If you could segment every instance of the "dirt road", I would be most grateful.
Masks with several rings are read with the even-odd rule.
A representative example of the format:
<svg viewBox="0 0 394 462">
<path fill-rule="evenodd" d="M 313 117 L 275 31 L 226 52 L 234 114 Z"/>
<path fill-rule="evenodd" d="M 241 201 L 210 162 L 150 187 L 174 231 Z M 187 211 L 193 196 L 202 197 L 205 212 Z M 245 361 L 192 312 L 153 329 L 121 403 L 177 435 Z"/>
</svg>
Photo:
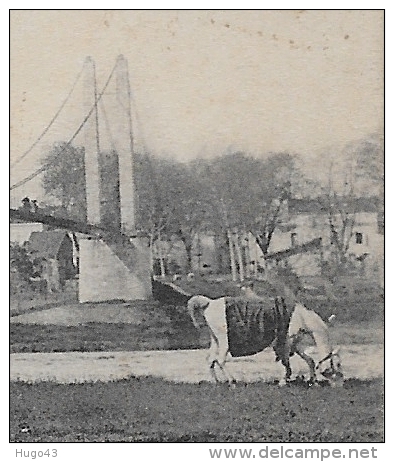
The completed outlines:
<svg viewBox="0 0 394 462">
<path fill-rule="evenodd" d="M 207 350 L 175 350 L 173 351 L 113 352 L 22 353 L 11 354 L 10 362 L 11 380 L 35 381 L 52 380 L 61 383 L 69 383 L 91 381 L 110 381 L 125 378 L 131 375 L 161 377 L 170 381 L 194 383 L 207 380 L 209 376 L 206 361 Z M 346 345 L 341 348 L 341 357 L 346 378 L 355 378 L 364 379 L 382 377 L 384 372 L 383 351 L 383 345 Z M 231 359 L 228 363 L 228 367 L 238 381 L 251 382 L 262 380 L 269 381 L 283 378 L 283 367 L 274 361 L 274 355 L 271 349 L 250 357 Z M 296 356 L 291 362 L 294 374 L 307 374 L 308 369 L 305 363 Z"/>
<path fill-rule="evenodd" d="M 40 353 L 12 353 L 10 359 L 11 380 L 35 381 L 40 380 L 52 380 L 63 383 L 91 381 L 109 381 L 125 378 L 131 375 L 160 377 L 172 381 L 193 383 L 208 380 L 209 376 L 206 360 L 207 350 L 182 350 L 160 351 L 149 351 Z M 125 323 L 138 324 L 144 321 L 142 312 L 131 308 L 126 305 L 101 304 L 96 306 L 76 305 L 64 306 L 13 317 L 11 323 L 38 324 L 42 325 L 51 324 L 72 326 L 89 322 Z M 371 344 L 362 345 L 357 343 L 341 346 L 341 357 L 346 378 L 358 378 L 363 379 L 383 377 L 384 367 L 383 344 Z M 283 367 L 274 361 L 274 354 L 270 348 L 260 353 L 250 357 L 233 359 L 228 362 L 228 367 L 238 381 L 250 382 L 262 380 L 268 381 L 283 378 Z M 294 357 L 291 361 L 294 374 L 308 374 L 307 364 L 298 357 Z"/>
</svg>

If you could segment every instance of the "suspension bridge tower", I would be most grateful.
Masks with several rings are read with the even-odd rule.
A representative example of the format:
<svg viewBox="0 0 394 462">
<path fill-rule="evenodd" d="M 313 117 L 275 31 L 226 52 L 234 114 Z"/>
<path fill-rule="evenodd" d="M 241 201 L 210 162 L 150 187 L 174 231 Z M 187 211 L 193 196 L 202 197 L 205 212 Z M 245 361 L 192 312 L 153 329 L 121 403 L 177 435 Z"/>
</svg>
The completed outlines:
<svg viewBox="0 0 394 462">
<path fill-rule="evenodd" d="M 115 212 L 110 231 L 98 235 L 85 235 L 80 240 L 79 302 L 99 302 L 111 300 L 125 300 L 146 299 L 152 295 L 149 250 L 136 235 L 135 222 L 135 196 L 133 176 L 133 144 L 132 121 L 130 103 L 130 89 L 127 60 L 121 54 L 117 60 L 115 70 L 116 84 L 114 110 L 111 119 L 113 130 L 113 155 L 117 156 L 114 163 L 115 171 L 111 173 L 111 180 L 118 189 L 117 199 L 118 203 L 106 203 L 103 191 L 109 178 L 103 174 L 103 159 L 100 145 L 98 100 L 94 62 L 91 57 L 86 58 L 84 79 L 85 107 L 87 111 L 94 107 L 91 116 L 85 125 L 85 161 L 87 212 L 88 223 L 105 227 L 105 210 L 110 206 Z"/>
</svg>

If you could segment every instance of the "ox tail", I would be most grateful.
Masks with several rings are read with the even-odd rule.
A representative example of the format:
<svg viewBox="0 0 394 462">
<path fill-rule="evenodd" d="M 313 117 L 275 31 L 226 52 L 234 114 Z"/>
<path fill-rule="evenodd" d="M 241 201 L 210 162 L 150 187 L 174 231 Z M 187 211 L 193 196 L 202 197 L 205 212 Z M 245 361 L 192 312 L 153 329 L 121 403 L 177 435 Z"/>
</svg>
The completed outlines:
<svg viewBox="0 0 394 462">
<path fill-rule="evenodd" d="M 194 326 L 198 329 L 200 329 L 200 325 L 197 321 L 196 317 L 195 316 L 195 307 L 193 306 L 188 307 L 188 312 L 192 320 Z"/>
<path fill-rule="evenodd" d="M 196 313 L 202 314 L 202 313 L 209 305 L 210 301 L 204 301 L 202 304 L 202 301 L 197 299 L 193 296 L 189 301 L 187 307 L 188 312 L 190 316 L 194 326 L 198 329 L 202 328 L 196 317 Z"/>
</svg>

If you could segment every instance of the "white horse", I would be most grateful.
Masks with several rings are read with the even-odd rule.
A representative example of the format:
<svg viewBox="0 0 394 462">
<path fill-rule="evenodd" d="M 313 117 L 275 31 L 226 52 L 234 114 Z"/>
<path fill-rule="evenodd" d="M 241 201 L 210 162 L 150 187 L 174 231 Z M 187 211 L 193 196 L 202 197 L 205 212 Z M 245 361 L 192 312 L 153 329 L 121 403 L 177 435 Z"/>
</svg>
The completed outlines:
<svg viewBox="0 0 394 462">
<path fill-rule="evenodd" d="M 332 349 L 327 326 L 321 318 L 314 312 L 297 303 L 290 319 L 288 335 L 284 344 L 278 345 L 276 339 L 271 343 L 277 355 L 277 360 L 280 359 L 286 370 L 285 379 L 280 381 L 280 386 L 290 381 L 292 372 L 290 366 L 289 358 L 296 353 L 307 362 L 310 369 L 310 382 L 314 383 L 316 379 L 316 371 L 321 371 L 322 375 L 333 385 L 339 382 L 343 377 L 338 351 Z M 218 381 L 215 370 L 216 365 L 220 368 L 230 384 L 236 382 L 228 371 L 225 364 L 229 351 L 228 330 L 226 315 L 226 297 L 213 300 L 200 294 L 190 298 L 188 302 L 188 311 L 195 327 L 200 330 L 201 324 L 197 318 L 205 321 L 209 329 L 211 343 L 207 359 L 214 382 Z M 301 341 L 307 334 L 314 339 L 321 358 L 316 364 L 312 357 L 306 354 Z M 243 290 L 246 298 L 253 300 L 261 300 L 254 292 L 247 288 Z"/>
</svg>

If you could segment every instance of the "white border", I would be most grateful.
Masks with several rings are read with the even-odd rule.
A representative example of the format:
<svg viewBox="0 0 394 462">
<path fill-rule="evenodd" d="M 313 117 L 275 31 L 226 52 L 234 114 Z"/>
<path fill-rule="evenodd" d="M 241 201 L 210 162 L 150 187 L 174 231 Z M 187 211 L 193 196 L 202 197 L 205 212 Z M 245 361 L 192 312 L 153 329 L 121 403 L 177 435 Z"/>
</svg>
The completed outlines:
<svg viewBox="0 0 394 462">
<path fill-rule="evenodd" d="M 207 448 L 236 447 L 233 445 L 200 443 L 200 444 L 159 443 L 151 444 L 81 444 L 76 443 L 54 444 L 8 444 L 8 412 L 2 412 L 0 442 L 4 460 L 14 460 L 16 449 L 31 450 L 37 451 L 50 448 L 57 448 L 59 456 L 55 460 L 63 461 L 80 460 L 125 458 L 125 460 L 170 460 L 174 462 L 184 460 L 198 461 L 209 460 Z M 391 173 L 393 169 L 394 148 L 391 138 L 391 114 L 392 92 L 390 82 L 393 82 L 391 58 L 393 26 L 391 16 L 393 2 L 383 1 L 368 2 L 364 1 L 334 1 L 326 2 L 304 1 L 296 8 L 294 2 L 287 1 L 263 2 L 245 0 L 241 2 L 227 1 L 200 1 L 198 2 L 187 2 L 187 9 L 316 9 L 366 9 L 385 9 L 386 37 L 386 61 L 385 65 L 386 87 L 386 220 L 387 237 L 391 235 L 391 206 L 392 200 Z M 1 12 L 1 26 L 0 31 L 3 63 L 8 63 L 9 43 L 9 24 L 8 19 L 9 9 L 131 9 L 179 9 L 185 9 L 185 2 L 163 2 L 167 8 L 163 8 L 163 3 L 151 0 L 128 2 L 113 0 L 110 6 L 104 2 L 69 1 L 67 2 L 56 2 L 56 8 L 54 2 L 44 1 L 32 2 L 26 1 L 7 2 L 7 12 L 2 3 Z M 393 377 L 390 357 L 388 357 L 386 372 L 386 381 L 387 389 L 385 410 L 386 414 L 386 444 L 336 444 L 341 450 L 347 447 L 367 448 L 378 447 L 378 460 L 390 460 L 390 453 L 393 448 L 392 437 L 393 423 L 393 400 L 389 385 Z M 3 145 L 0 168 L 3 188 L 8 184 L 8 164 L 7 147 L 9 114 L 6 95 L 4 95 L 2 109 L 2 137 Z M 3 320 L 2 343 L 2 362 L 3 370 L 8 370 L 8 313 L 7 306 L 2 307 L 7 320 Z M 390 329 L 394 325 L 392 299 L 392 290 L 387 283 L 386 300 L 386 332 L 390 335 Z M 2 274 L 5 281 L 4 271 L 8 271 L 8 264 L 6 246 L 9 240 L 4 234 L 8 228 L 8 222 L 3 224 L 3 232 L 2 261 L 5 266 Z M 391 272 L 387 267 L 392 260 L 392 245 L 388 237 L 386 244 L 386 281 L 391 281 Z M 8 72 L 2 71 L 2 89 L 9 89 Z M 335 443 L 328 444 L 309 444 L 308 448 L 333 447 Z M 8 385 L 2 382 L 2 397 L 8 396 Z M 392 351 L 391 339 L 386 337 L 386 353 Z M 257 447 L 255 444 L 236 444 L 237 448 Z M 307 445 L 294 445 L 286 444 L 286 447 L 305 447 Z M 281 446 L 276 444 L 269 444 L 272 448 Z M 4 193 L 3 197 L 8 197 L 8 189 Z M 265 443 L 260 443 L 259 447 L 265 447 Z M 5 285 L 3 291 L 9 291 Z M 58 8 L 62 3 L 65 8 Z M 331 458 L 324 460 L 336 460 Z"/>
</svg>

